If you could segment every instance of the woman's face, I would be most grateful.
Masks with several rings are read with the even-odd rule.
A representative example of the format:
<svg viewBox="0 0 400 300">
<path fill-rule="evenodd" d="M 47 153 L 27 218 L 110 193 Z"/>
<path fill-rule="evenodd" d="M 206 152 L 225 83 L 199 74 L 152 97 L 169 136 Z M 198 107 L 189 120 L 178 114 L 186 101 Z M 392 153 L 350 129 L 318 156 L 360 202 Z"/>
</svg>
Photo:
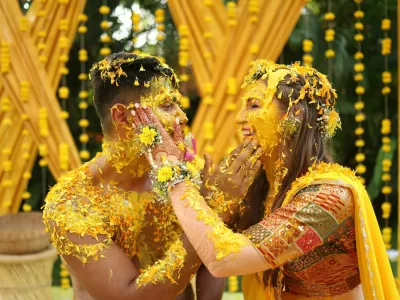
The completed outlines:
<svg viewBox="0 0 400 300">
<path fill-rule="evenodd" d="M 279 142 L 280 135 L 278 131 L 278 125 L 284 113 L 280 109 L 278 105 L 278 100 L 275 96 L 275 90 L 269 89 L 265 82 L 260 80 L 246 87 L 244 95 L 241 109 L 238 114 L 236 120 L 238 124 L 241 124 L 241 128 L 244 139 L 249 139 L 256 138 L 261 146 L 265 155 L 271 155 L 272 151 L 275 149 Z"/>
</svg>

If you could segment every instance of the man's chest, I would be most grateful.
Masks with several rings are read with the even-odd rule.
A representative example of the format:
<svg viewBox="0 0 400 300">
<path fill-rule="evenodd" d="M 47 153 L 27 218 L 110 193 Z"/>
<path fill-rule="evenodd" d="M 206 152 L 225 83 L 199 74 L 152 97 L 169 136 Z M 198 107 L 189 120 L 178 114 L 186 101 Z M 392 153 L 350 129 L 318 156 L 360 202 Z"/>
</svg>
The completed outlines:
<svg viewBox="0 0 400 300">
<path fill-rule="evenodd" d="M 125 251 L 128 256 L 132 257 L 144 252 L 152 253 L 157 256 L 162 255 L 168 245 L 177 239 L 182 232 L 171 205 L 162 205 L 156 202 L 151 194 L 144 194 L 139 197 L 136 202 L 131 199 L 127 199 L 124 207 L 120 211 L 115 213 L 112 221 L 115 227 L 114 241 Z"/>
</svg>

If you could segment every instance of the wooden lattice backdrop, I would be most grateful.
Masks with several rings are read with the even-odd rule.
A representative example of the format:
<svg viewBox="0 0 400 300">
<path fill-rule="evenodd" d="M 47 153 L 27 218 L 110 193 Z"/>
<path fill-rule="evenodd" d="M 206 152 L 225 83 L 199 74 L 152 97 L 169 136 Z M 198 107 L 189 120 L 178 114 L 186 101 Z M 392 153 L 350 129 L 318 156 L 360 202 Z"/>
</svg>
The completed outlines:
<svg viewBox="0 0 400 300">
<path fill-rule="evenodd" d="M 67 35 L 70 47 L 78 25 L 78 17 L 83 11 L 86 0 L 44 1 L 41 8 L 41 1 L 34 1 L 26 15 L 28 23 L 28 31 L 21 30 L 22 13 L 17 0 L 0 1 L 0 43 L 9 46 L 10 70 L 0 74 L 0 100 L 10 99 L 10 110 L 0 110 L 0 136 L 1 162 L 8 160 L 12 162 L 12 171 L 6 174 L 0 166 L 0 215 L 9 212 L 17 212 L 21 203 L 21 196 L 27 185 L 28 179 L 23 179 L 23 173 L 31 171 L 37 155 L 39 145 L 45 143 L 48 149 L 48 166 L 54 177 L 58 178 L 61 173 L 59 158 L 59 146 L 62 142 L 69 145 L 69 166 L 74 169 L 81 164 L 78 153 L 66 121 L 59 116 L 61 111 L 56 92 L 61 77 L 60 70 L 65 64 L 58 59 L 62 50 L 59 41 L 60 34 L 59 26 L 62 19 L 69 19 Z M 216 159 L 226 154 L 226 150 L 237 144 L 241 140 L 233 125 L 236 112 L 240 104 L 241 92 L 240 87 L 251 60 L 261 57 L 273 60 L 277 59 L 298 19 L 305 0 L 277 1 L 257 0 L 257 13 L 248 8 L 252 0 L 240 0 L 237 7 L 225 7 L 222 1 L 169 0 L 168 5 L 177 26 L 185 25 L 189 30 L 189 52 L 198 89 L 203 99 L 194 120 L 192 130 L 197 140 L 199 153 L 211 151 Z M 48 110 L 49 136 L 45 139 L 39 135 L 39 110 L 42 106 Z M 36 45 L 43 34 L 46 47 L 44 54 L 49 60 L 44 64 L 40 62 Z M 29 83 L 29 99 L 21 99 L 21 85 L 24 81 Z M 26 137 L 22 133 L 26 128 L 30 132 Z M 46 12 L 44 16 L 38 16 L 40 10 Z M 2 184 L 7 180 L 13 184 Z M 26 153 L 30 154 L 28 159 Z"/>
<path fill-rule="evenodd" d="M 21 22 L 23 15 L 17 0 L 9 1 L 0 1 L 0 42 L 9 46 L 10 60 L 10 71 L 0 74 L 0 98 L 4 105 L 5 98 L 10 100 L 10 111 L 0 110 L 0 136 L 1 162 L 8 160 L 12 161 L 11 186 L 0 184 L 0 214 L 11 212 L 17 212 L 20 206 L 22 194 L 26 188 L 28 179 L 23 179 L 24 172 L 30 172 L 36 159 L 39 144 L 46 143 L 48 150 L 47 160 L 49 168 L 56 179 L 61 173 L 58 154 L 58 148 L 61 143 L 67 143 L 69 147 L 69 164 L 72 169 L 79 166 L 81 162 L 67 123 L 60 116 L 61 109 L 56 95 L 56 91 L 61 77 L 60 70 L 64 65 L 59 59 L 61 48 L 59 41 L 60 32 L 59 27 L 60 21 L 64 18 L 69 19 L 69 27 L 67 31 L 67 36 L 70 42 L 70 47 L 78 25 L 78 15 L 83 12 L 86 0 L 71 0 L 66 4 L 61 4 L 57 1 L 46 1 L 41 9 L 46 12 L 45 16 L 38 17 L 40 1 L 34 1 L 26 16 L 28 21 L 28 31 L 21 30 Z M 38 116 L 40 106 L 48 110 L 49 135 L 46 139 L 40 138 Z M 49 58 L 46 64 L 39 63 L 38 51 L 36 45 L 39 38 L 40 30 L 45 32 L 44 42 L 46 46 L 44 54 Z M 27 101 L 21 99 L 21 82 L 29 82 L 29 97 Z M 4 168 L 0 167 L 0 183 L 4 183 L 6 177 Z M 24 128 L 30 132 L 27 136 L 22 135 Z M 24 153 L 30 153 L 29 159 L 24 159 Z M 11 200 L 12 205 L 8 205 Z"/>
<path fill-rule="evenodd" d="M 236 14 L 232 27 L 232 19 L 221 1 L 205 1 L 169 0 L 168 5 L 177 26 L 187 25 L 190 31 L 189 38 L 189 50 L 198 89 L 203 99 L 194 119 L 192 131 L 196 138 L 199 153 L 211 152 L 215 158 L 220 158 L 228 153 L 225 153 L 239 142 L 240 137 L 237 133 L 238 128 L 233 125 L 237 109 L 240 105 L 241 93 L 240 87 L 247 72 L 250 61 L 259 58 L 264 58 L 274 60 L 278 58 L 300 16 L 301 9 L 305 4 L 306 0 L 277 1 L 257 0 L 258 13 L 252 15 L 249 5 L 252 0 L 240 0 L 235 10 Z M 258 21 L 252 23 L 252 17 L 256 17 Z"/>
</svg>

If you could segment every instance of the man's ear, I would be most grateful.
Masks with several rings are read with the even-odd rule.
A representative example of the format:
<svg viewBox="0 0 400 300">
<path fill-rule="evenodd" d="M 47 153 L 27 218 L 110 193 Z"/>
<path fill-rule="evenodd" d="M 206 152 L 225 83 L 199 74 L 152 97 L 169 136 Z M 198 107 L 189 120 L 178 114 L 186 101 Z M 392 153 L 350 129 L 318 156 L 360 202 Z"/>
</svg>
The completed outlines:
<svg viewBox="0 0 400 300">
<path fill-rule="evenodd" d="M 128 110 L 126 106 L 120 103 L 116 103 L 111 109 L 111 119 L 113 123 L 128 123 Z"/>
</svg>

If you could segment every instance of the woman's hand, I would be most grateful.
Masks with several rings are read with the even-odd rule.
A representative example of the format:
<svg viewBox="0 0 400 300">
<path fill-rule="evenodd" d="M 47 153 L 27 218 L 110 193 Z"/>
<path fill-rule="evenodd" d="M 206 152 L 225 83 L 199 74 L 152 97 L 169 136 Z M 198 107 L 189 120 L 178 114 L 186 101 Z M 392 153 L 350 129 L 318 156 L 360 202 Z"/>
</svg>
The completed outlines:
<svg viewBox="0 0 400 300">
<path fill-rule="evenodd" d="M 240 205 L 245 197 L 250 187 L 261 168 L 261 162 L 259 159 L 263 151 L 256 141 L 246 141 L 238 146 L 235 150 L 230 153 L 228 157 L 217 166 L 213 166 L 211 157 L 205 154 L 205 165 L 203 173 L 203 179 L 202 194 L 210 206 L 214 211 L 218 213 L 223 220 L 227 222 L 231 220 L 232 215 L 234 215 L 238 212 Z"/>
<path fill-rule="evenodd" d="M 148 106 L 140 106 L 139 104 L 135 104 L 135 110 L 131 111 L 136 131 L 140 134 L 143 128 L 147 126 L 156 129 L 162 140 L 162 143 L 156 143 L 151 149 L 152 158 L 147 155 L 150 163 L 154 162 L 158 166 L 160 166 L 165 158 L 172 162 L 180 161 L 184 160 L 183 133 L 178 117 L 174 125 L 174 134 L 173 139 L 168 133 L 151 110 Z"/>
<path fill-rule="evenodd" d="M 212 158 L 209 154 L 205 154 L 205 163 L 203 175 L 203 182 L 204 190 L 206 194 L 210 191 L 211 186 L 217 187 L 219 191 L 221 191 L 233 197 L 243 198 L 246 194 L 255 177 L 261 168 L 261 162 L 259 159 L 262 153 L 262 149 L 258 145 L 257 141 L 247 141 L 239 145 L 235 150 L 234 150 L 217 166 L 213 166 Z"/>
</svg>

